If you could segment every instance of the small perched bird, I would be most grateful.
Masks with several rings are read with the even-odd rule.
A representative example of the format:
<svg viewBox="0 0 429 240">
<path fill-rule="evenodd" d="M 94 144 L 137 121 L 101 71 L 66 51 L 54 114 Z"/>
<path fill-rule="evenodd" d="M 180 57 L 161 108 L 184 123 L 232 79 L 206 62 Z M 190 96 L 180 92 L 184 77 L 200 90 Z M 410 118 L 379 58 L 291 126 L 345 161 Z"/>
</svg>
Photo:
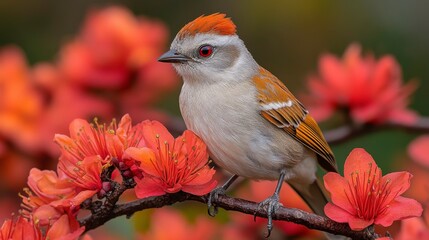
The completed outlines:
<svg viewBox="0 0 429 240">
<path fill-rule="evenodd" d="M 252 56 L 236 33 L 236 25 L 223 14 L 217 13 L 207 16 L 201 16 L 184 26 L 178 33 L 172 43 L 170 50 L 158 59 L 162 62 L 171 62 L 184 81 L 180 96 L 180 109 L 187 128 L 193 131 L 207 144 L 211 157 L 214 162 L 234 175 L 220 188 L 211 193 L 209 205 L 210 210 L 211 198 L 222 192 L 239 176 L 252 179 L 279 180 L 273 196 L 260 203 L 259 207 L 267 210 L 268 224 L 268 236 L 272 229 L 272 216 L 279 205 L 279 192 L 284 181 L 288 182 L 303 198 L 316 214 L 325 215 L 323 210 L 327 200 L 316 180 L 317 162 L 328 171 L 337 171 L 334 156 L 315 120 L 309 115 L 306 109 L 279 79 L 259 65 Z"/>
</svg>

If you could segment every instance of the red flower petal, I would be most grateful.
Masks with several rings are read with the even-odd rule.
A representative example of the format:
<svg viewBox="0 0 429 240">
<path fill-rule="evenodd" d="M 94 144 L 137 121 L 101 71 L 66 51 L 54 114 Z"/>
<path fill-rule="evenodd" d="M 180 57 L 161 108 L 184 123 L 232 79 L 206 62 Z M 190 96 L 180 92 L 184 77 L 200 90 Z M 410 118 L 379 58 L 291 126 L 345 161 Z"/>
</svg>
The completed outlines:
<svg viewBox="0 0 429 240">
<path fill-rule="evenodd" d="M 215 171 L 214 169 L 210 169 L 207 165 L 206 167 L 200 170 L 196 177 L 191 180 L 191 181 L 186 182 L 185 186 L 200 185 L 207 184 L 208 182 L 213 181 L 214 181 L 213 177 L 215 173 Z"/>
<path fill-rule="evenodd" d="M 373 223 L 373 220 L 366 220 L 359 218 L 358 218 L 339 207 L 330 203 L 328 203 L 325 207 L 324 209 L 326 216 L 335 221 L 340 223 L 344 223 L 347 222 L 352 230 L 359 231 L 369 226 Z"/>
<path fill-rule="evenodd" d="M 389 84 L 393 81 L 397 83 L 400 82 L 401 74 L 400 69 L 398 65 L 394 59 L 390 56 L 384 56 L 386 57 L 382 57 L 376 65 L 374 71 L 373 76 L 374 74 L 374 80 L 371 84 L 371 86 L 370 90 L 372 95 L 375 95 L 380 92 L 387 88 L 389 88 Z"/>
<path fill-rule="evenodd" d="M 150 175 L 155 176 L 159 175 L 159 173 L 156 167 L 155 168 L 156 164 L 155 161 L 158 161 L 157 160 L 154 153 L 152 149 L 146 148 L 145 147 L 141 148 L 129 147 L 131 148 L 126 149 L 124 156 L 125 158 L 129 157 L 135 160 L 140 162 L 140 168 L 145 172 Z"/>
<path fill-rule="evenodd" d="M 328 119 L 332 114 L 334 114 L 335 107 L 333 105 L 329 104 L 321 104 L 319 105 L 314 105 L 309 107 L 309 111 L 314 118 L 319 121 L 323 121 Z"/>
<path fill-rule="evenodd" d="M 375 223 L 387 227 L 392 225 L 393 221 L 400 220 L 410 217 L 422 216 L 423 209 L 420 203 L 413 199 L 412 199 L 399 196 L 390 203 L 388 208 L 385 212 L 376 217 Z"/>
<path fill-rule="evenodd" d="M 207 149 L 207 147 L 201 138 L 200 138 L 191 131 L 189 130 L 185 130 L 182 136 L 175 140 L 179 142 L 184 139 L 186 142 L 186 152 L 193 157 L 193 162 L 196 163 L 195 169 L 196 168 L 200 168 L 207 164 L 207 162 L 209 155 Z M 177 147 L 180 144 L 176 144 Z"/>
<path fill-rule="evenodd" d="M 401 221 L 401 228 L 399 234 L 394 238 L 397 240 L 408 240 L 425 239 L 429 239 L 429 229 L 427 225 L 424 220 L 420 217 L 415 217 L 413 218 L 405 219 Z"/>
<path fill-rule="evenodd" d="M 80 227 L 78 228 L 79 225 L 75 226 L 77 222 L 76 219 L 72 219 L 72 216 L 64 215 L 56 221 L 49 229 L 46 235 L 46 239 L 51 239 L 72 240 L 76 239 L 84 232 L 85 228 L 86 227 Z"/>
<path fill-rule="evenodd" d="M 389 190 L 390 193 L 388 195 L 384 202 L 388 204 L 389 203 L 398 196 L 402 194 L 410 187 L 410 183 L 412 176 L 409 172 L 396 172 L 390 173 L 382 177 L 381 185 L 382 184 L 388 184 Z"/>
<path fill-rule="evenodd" d="M 425 135 L 418 138 L 411 143 L 408 148 L 408 152 L 411 157 L 417 162 L 423 165 L 424 166 L 429 167 L 429 135 Z"/>
<path fill-rule="evenodd" d="M 143 136 L 146 146 L 152 149 L 157 149 L 159 145 L 161 147 L 160 152 L 165 152 L 165 147 L 166 149 L 165 143 L 167 143 L 171 146 L 172 146 L 174 142 L 174 138 L 165 127 L 159 122 L 155 121 L 151 121 L 145 120 L 147 121 L 142 122 Z"/>
<path fill-rule="evenodd" d="M 150 176 L 145 176 L 141 179 L 135 178 L 136 184 L 135 188 L 134 189 L 137 197 L 140 198 L 145 198 L 155 196 L 160 196 L 165 194 L 166 193 L 160 183 Z"/>
<path fill-rule="evenodd" d="M 93 197 L 99 191 L 98 189 L 96 190 L 86 190 L 78 192 L 79 193 L 70 200 L 70 205 L 73 206 L 78 206 L 86 200 Z"/>
<path fill-rule="evenodd" d="M 217 185 L 217 181 L 210 181 L 210 182 L 200 185 L 186 185 L 182 187 L 182 191 L 192 194 L 200 196 L 204 195 L 208 193 L 214 189 Z"/>
<path fill-rule="evenodd" d="M 92 131 L 91 128 L 90 124 L 85 120 L 81 119 L 75 119 L 70 123 L 69 128 L 70 134 L 70 138 L 75 139 L 83 138 L 82 137 L 82 132 L 90 133 Z M 89 142 L 94 142 L 94 140 L 92 134 L 90 134 L 88 135 L 89 139 L 84 139 Z"/>
<path fill-rule="evenodd" d="M 362 174 L 366 172 L 371 169 L 376 169 L 377 165 L 371 155 L 368 153 L 362 148 L 356 148 L 351 151 L 345 162 L 344 171 L 344 177 L 349 181 L 353 180 L 352 179 L 351 177 L 353 173 L 357 173 Z M 378 175 L 380 175 L 382 171 L 379 171 Z M 360 179 L 363 180 L 363 178 Z"/>
<path fill-rule="evenodd" d="M 379 124 L 388 121 L 412 122 L 415 118 L 407 108 L 409 96 L 414 92 L 415 87 L 402 84 L 401 68 L 394 58 L 388 55 L 383 57 L 378 60 L 371 55 L 361 56 L 361 47 L 357 44 L 351 44 L 346 50 L 341 60 L 330 54 L 326 54 L 321 57 L 319 61 L 319 75 L 308 77 L 308 87 L 311 93 L 307 97 L 309 109 L 330 110 L 327 106 L 331 107 L 338 110 L 347 109 L 351 117 L 358 123 L 366 123 Z M 315 111 L 317 119 L 322 119 L 332 115 L 327 111 Z"/>
<path fill-rule="evenodd" d="M 343 222 L 348 222 L 351 228 L 355 230 L 360 230 L 373 223 L 380 224 L 384 226 L 390 226 L 393 221 L 409 217 L 418 216 L 422 214 L 422 207 L 416 200 L 400 197 L 399 195 L 405 192 L 410 186 L 411 173 L 405 172 L 399 172 L 391 173 L 381 178 L 381 171 L 377 166 L 371 156 L 364 149 L 354 149 L 347 158 L 345 164 L 345 175 L 344 179 L 339 175 L 335 173 L 327 173 L 324 178 L 326 188 L 332 194 L 332 202 L 325 206 L 325 212 L 327 216 L 336 221 Z"/>
<path fill-rule="evenodd" d="M 341 89 L 345 91 L 345 87 L 347 86 L 347 81 L 346 83 L 345 78 L 344 71 L 341 64 L 338 59 L 334 56 L 332 55 L 326 55 L 322 57 L 321 58 L 319 62 L 319 70 L 323 78 L 328 84 L 332 88 L 339 90 L 341 90 Z"/>
<path fill-rule="evenodd" d="M 332 201 L 334 204 L 342 208 L 351 214 L 355 212 L 355 210 L 348 200 L 346 193 L 346 190 L 348 193 L 349 185 L 346 179 L 337 173 L 332 172 L 328 172 L 323 178 L 324 180 L 324 184 L 327 191 L 330 192 Z"/>
</svg>

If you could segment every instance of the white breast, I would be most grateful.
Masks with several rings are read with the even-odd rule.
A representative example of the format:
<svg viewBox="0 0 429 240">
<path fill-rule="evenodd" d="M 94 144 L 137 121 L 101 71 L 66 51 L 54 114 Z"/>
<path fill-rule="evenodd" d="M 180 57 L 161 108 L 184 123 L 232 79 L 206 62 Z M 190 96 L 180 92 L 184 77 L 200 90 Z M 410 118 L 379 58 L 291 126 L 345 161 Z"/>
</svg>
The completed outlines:
<svg viewBox="0 0 429 240">
<path fill-rule="evenodd" d="M 261 179 L 276 179 L 280 171 L 292 161 L 296 161 L 295 157 L 303 158 L 303 147 L 282 131 L 273 126 L 259 115 L 259 105 L 256 99 L 256 90 L 252 84 L 245 82 L 231 86 L 227 86 L 220 84 L 205 85 L 189 84 L 185 82 L 180 97 L 180 108 L 187 127 L 201 137 L 208 147 L 214 161 L 220 166 L 234 174 L 250 178 Z M 290 146 L 279 146 L 278 135 L 283 139 L 279 140 L 290 142 Z"/>
</svg>

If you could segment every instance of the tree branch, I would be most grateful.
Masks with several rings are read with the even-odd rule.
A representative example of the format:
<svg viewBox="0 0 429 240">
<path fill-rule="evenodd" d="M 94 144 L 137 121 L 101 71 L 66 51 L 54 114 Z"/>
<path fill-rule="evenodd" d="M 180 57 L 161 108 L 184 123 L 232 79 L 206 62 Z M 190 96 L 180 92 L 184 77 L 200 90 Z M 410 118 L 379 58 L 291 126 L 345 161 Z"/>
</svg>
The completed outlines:
<svg viewBox="0 0 429 240">
<path fill-rule="evenodd" d="M 172 194 L 168 194 L 161 196 L 142 199 L 127 203 L 118 204 L 110 211 L 89 216 L 80 220 L 81 226 L 85 226 L 86 231 L 99 227 L 111 219 L 124 215 L 130 217 L 135 212 L 151 208 L 159 208 L 167 205 L 171 205 L 178 202 L 191 201 L 195 201 L 203 203 L 207 203 L 207 199 L 208 195 L 202 196 L 197 196 L 182 192 Z M 380 236 L 369 230 L 357 231 L 352 231 L 347 224 L 343 224 L 335 222 L 325 217 L 303 211 L 303 210 L 280 207 L 276 212 L 272 219 L 288 221 L 303 225 L 309 228 L 323 231 L 338 235 L 342 235 L 356 239 L 361 239 L 366 240 L 375 239 Z M 237 198 L 229 197 L 221 194 L 214 202 L 217 206 L 226 210 L 235 211 L 252 215 L 255 213 L 260 217 L 266 218 L 266 210 L 258 208 L 258 203 Z"/>
<path fill-rule="evenodd" d="M 429 117 L 420 117 L 417 122 L 412 124 L 398 123 L 388 123 L 380 125 L 357 125 L 353 124 L 345 125 L 339 127 L 331 130 L 324 131 L 325 138 L 329 144 L 335 144 L 340 143 L 352 138 L 365 134 L 384 129 L 398 129 L 410 132 L 429 133 Z"/>
</svg>

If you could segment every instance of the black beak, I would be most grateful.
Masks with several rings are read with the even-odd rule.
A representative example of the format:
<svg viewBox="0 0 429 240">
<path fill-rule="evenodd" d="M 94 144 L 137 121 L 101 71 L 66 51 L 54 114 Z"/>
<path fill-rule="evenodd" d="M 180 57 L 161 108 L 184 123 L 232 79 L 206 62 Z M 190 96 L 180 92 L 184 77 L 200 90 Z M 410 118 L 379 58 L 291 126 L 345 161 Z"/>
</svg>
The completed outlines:
<svg viewBox="0 0 429 240">
<path fill-rule="evenodd" d="M 159 63 L 160 62 L 179 63 L 184 63 L 193 59 L 185 55 L 179 53 L 175 50 L 173 48 L 158 58 Z"/>
</svg>

